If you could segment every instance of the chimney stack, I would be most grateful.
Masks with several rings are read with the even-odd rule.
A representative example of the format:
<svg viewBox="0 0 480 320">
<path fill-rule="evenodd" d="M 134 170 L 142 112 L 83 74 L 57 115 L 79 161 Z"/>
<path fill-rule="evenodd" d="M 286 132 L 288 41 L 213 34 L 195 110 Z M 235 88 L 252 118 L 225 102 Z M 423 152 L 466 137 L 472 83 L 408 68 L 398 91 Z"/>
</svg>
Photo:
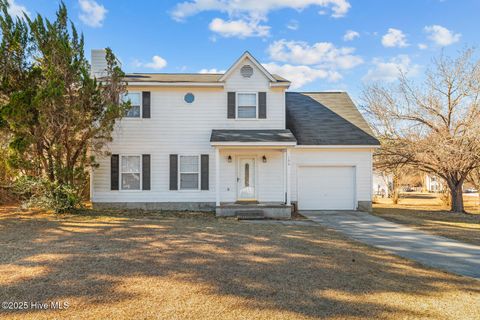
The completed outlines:
<svg viewBox="0 0 480 320">
<path fill-rule="evenodd" d="M 91 76 L 94 77 L 98 78 L 103 77 L 107 75 L 106 71 L 107 67 L 106 54 L 106 50 L 104 49 L 92 49 L 91 52 Z"/>
</svg>

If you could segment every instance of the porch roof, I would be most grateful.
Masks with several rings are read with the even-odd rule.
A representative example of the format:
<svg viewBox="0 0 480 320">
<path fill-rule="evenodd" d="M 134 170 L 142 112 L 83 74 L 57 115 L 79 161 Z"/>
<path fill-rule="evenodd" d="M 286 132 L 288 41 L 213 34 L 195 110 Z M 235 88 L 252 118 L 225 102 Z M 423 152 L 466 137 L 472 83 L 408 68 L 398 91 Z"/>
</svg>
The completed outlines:
<svg viewBox="0 0 480 320">
<path fill-rule="evenodd" d="M 284 145 L 296 145 L 296 139 L 293 134 L 289 129 L 279 130 L 217 130 L 213 129 L 210 140 L 212 145 Z"/>
</svg>

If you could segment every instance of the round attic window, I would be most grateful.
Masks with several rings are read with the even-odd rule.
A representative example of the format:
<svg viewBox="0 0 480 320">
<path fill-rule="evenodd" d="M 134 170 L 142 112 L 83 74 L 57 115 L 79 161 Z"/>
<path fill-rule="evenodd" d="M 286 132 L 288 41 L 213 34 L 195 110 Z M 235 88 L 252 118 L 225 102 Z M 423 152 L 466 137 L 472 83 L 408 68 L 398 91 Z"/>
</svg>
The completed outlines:
<svg viewBox="0 0 480 320">
<path fill-rule="evenodd" d="M 248 78 L 250 78 L 252 76 L 253 72 L 253 68 L 249 65 L 244 65 L 240 70 L 242 76 Z"/>
<path fill-rule="evenodd" d="M 194 102 L 195 98 L 193 94 L 192 93 L 189 93 L 185 94 L 184 98 L 185 102 L 189 103 L 189 104 Z"/>
</svg>

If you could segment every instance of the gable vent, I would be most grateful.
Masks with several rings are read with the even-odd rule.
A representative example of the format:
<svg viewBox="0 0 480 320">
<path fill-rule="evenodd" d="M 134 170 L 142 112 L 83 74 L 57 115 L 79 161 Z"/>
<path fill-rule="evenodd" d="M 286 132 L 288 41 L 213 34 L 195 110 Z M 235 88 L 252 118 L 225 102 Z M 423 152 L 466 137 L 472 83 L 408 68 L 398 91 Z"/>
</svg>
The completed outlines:
<svg viewBox="0 0 480 320">
<path fill-rule="evenodd" d="M 241 75 L 246 78 L 250 78 L 253 74 L 253 68 L 249 65 L 244 65 L 240 70 Z"/>
</svg>

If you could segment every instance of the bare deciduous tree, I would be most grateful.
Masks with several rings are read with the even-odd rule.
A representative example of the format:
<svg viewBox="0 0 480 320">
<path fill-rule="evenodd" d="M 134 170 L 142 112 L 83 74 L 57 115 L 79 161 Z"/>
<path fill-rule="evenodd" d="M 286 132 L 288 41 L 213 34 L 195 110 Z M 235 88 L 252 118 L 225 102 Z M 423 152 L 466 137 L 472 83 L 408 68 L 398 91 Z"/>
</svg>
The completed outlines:
<svg viewBox="0 0 480 320">
<path fill-rule="evenodd" d="M 457 59 L 451 59 L 442 55 L 434 61 L 432 69 L 426 71 L 424 83 L 417 85 L 408 79 L 405 74 L 401 74 L 398 85 L 388 87 L 376 84 L 369 86 L 364 90 L 363 97 L 366 104 L 365 111 L 383 142 L 380 154 L 388 159 L 389 165 L 407 164 L 427 173 L 432 173 L 444 179 L 450 191 L 451 199 L 451 211 L 464 212 L 462 192 L 463 183 L 472 170 L 480 167 L 480 99 L 480 61 L 473 59 L 474 50 L 468 49 L 461 53 Z"/>
<path fill-rule="evenodd" d="M 476 168 L 478 169 L 472 170 L 467 178 L 467 181 L 471 183 L 478 192 L 478 204 L 480 207 L 480 168 Z"/>
<path fill-rule="evenodd" d="M 398 204 L 400 187 L 402 179 L 405 174 L 407 170 L 408 163 L 402 158 L 395 155 L 392 151 L 396 149 L 395 141 L 386 137 L 379 137 L 382 145 L 382 148 L 377 149 L 374 155 L 374 167 L 377 172 L 381 173 L 386 176 L 391 176 L 393 182 L 389 186 L 389 194 L 392 199 L 393 204 Z"/>
</svg>

